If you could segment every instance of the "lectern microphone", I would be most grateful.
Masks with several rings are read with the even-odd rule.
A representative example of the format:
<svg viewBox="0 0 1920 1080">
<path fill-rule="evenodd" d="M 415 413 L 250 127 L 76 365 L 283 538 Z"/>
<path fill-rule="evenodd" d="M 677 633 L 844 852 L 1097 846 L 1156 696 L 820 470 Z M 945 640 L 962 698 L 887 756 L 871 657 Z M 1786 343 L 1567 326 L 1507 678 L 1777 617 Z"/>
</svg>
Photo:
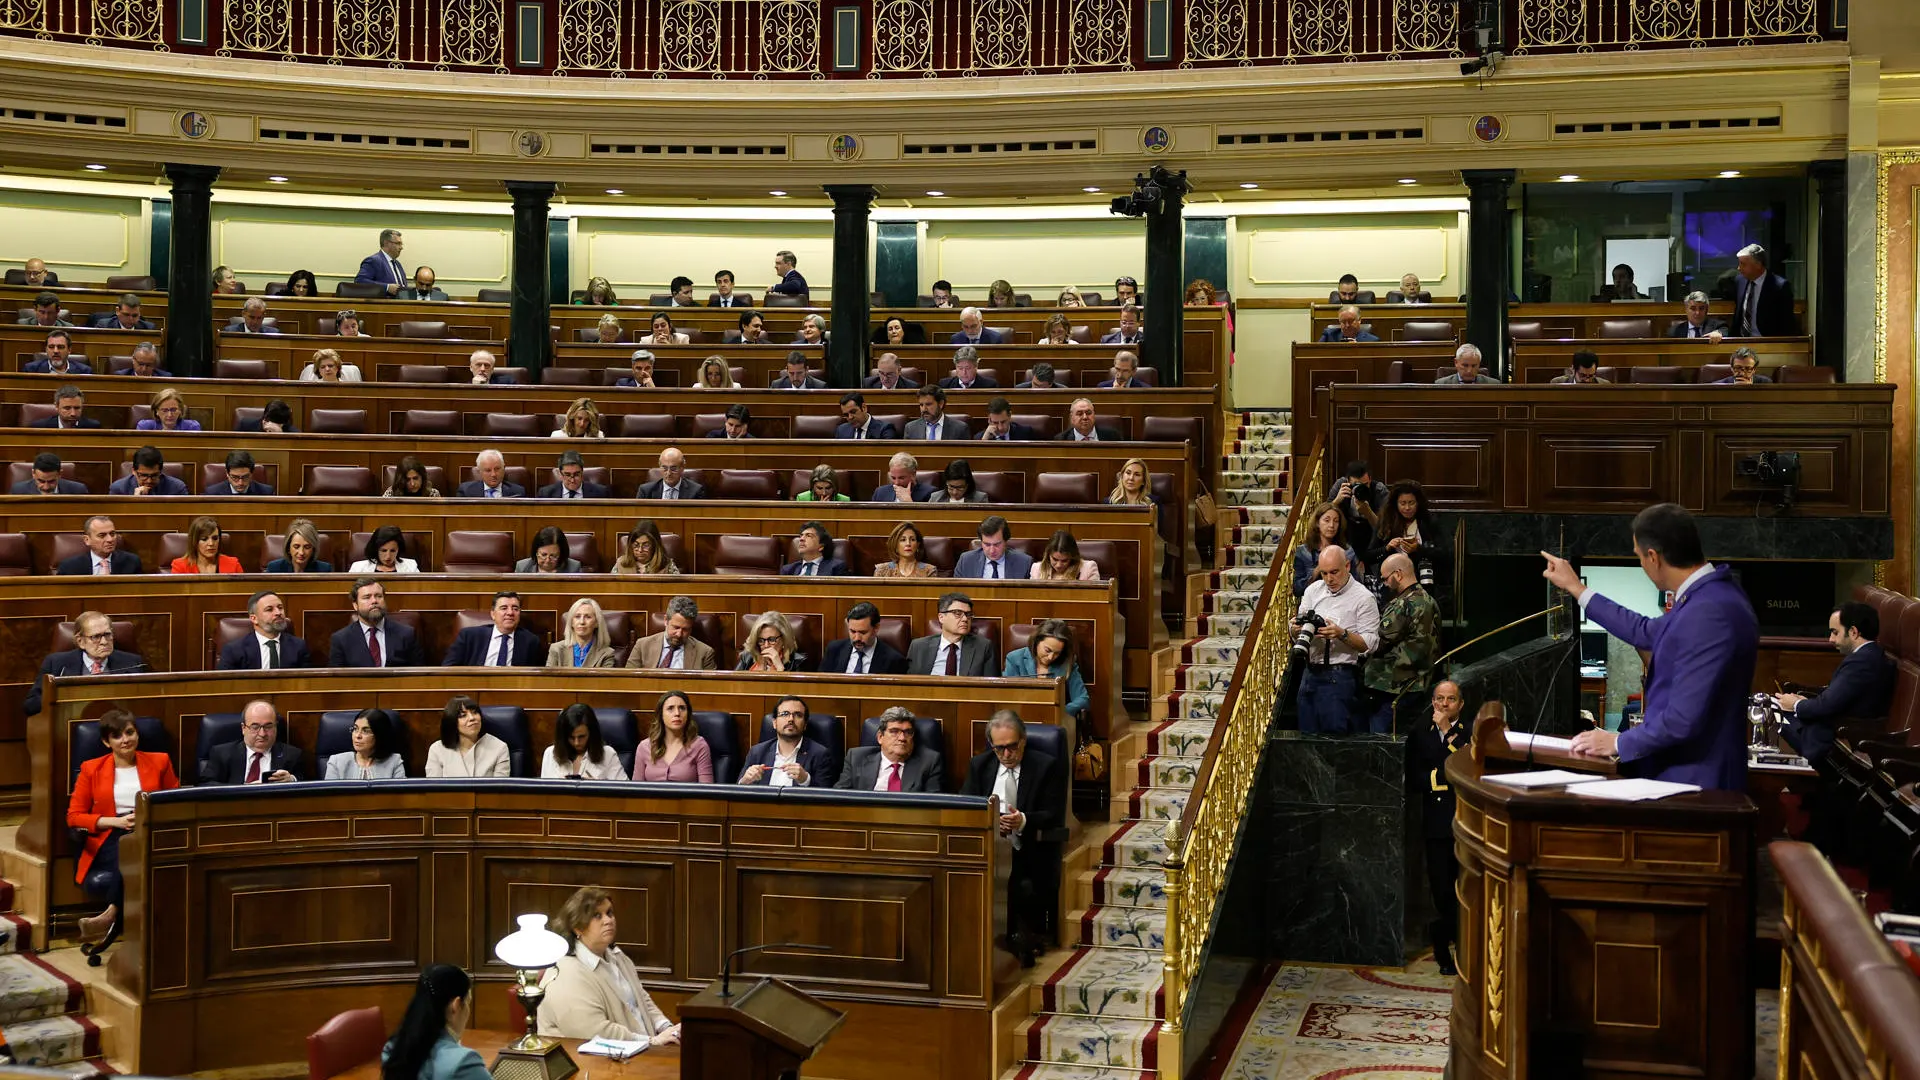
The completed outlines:
<svg viewBox="0 0 1920 1080">
<path fill-rule="evenodd" d="M 735 950 L 728 955 L 723 963 L 723 973 L 721 987 L 718 996 L 722 999 L 730 998 L 730 978 L 733 961 L 743 954 L 773 949 L 793 949 L 811 951 L 833 951 L 833 947 L 828 945 L 792 942 L 766 943 L 748 946 Z"/>
</svg>

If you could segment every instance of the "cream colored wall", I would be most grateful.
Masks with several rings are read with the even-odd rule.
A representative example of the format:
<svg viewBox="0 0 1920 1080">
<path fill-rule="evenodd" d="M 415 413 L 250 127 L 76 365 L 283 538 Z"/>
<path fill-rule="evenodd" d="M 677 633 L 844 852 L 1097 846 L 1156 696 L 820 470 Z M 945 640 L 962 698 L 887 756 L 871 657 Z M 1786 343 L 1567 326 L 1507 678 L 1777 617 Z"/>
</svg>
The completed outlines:
<svg viewBox="0 0 1920 1080">
<path fill-rule="evenodd" d="M 1407 213 L 1389 211 L 1391 201 L 1370 200 L 1347 211 L 1301 214 L 1240 215 L 1231 219 L 1229 229 L 1229 286 L 1238 305 L 1235 364 L 1231 381 L 1232 405 L 1238 409 L 1291 406 L 1291 343 L 1310 339 L 1310 312 L 1305 306 L 1276 308 L 1244 306 L 1246 300 L 1324 301 L 1342 274 L 1351 272 L 1382 299 L 1406 271 L 1419 274 L 1423 287 L 1439 296 L 1457 295 L 1464 287 L 1464 212 L 1450 208 Z"/>
<path fill-rule="evenodd" d="M 100 282 L 109 276 L 147 274 L 150 257 L 150 201 L 139 198 L 0 189 L 0 268 L 18 268 L 28 259 L 38 257 L 64 282 Z"/>
<path fill-rule="evenodd" d="M 570 253 L 571 287 L 581 289 L 592 276 L 607 277 L 623 300 L 634 298 L 643 303 L 650 293 L 665 293 L 673 276 L 684 274 L 694 280 L 696 296 L 703 302 L 711 292 L 714 273 L 724 268 L 733 271 L 738 289 L 758 297 L 774 282 L 773 259 L 778 250 L 791 250 L 817 304 L 830 299 L 832 286 L 832 226 L 830 221 L 678 220 L 576 216 Z"/>
<path fill-rule="evenodd" d="M 1141 220 L 1113 217 L 1078 220 L 938 220 L 927 222 L 919 251 L 920 288 L 923 293 L 937 280 L 947 279 L 965 301 L 981 301 L 994 279 L 1006 279 L 1018 293 L 1029 293 L 1037 306 L 1052 303 L 1065 285 L 1094 290 L 1111 299 L 1114 280 L 1121 276 L 1145 277 L 1145 233 Z"/>
<path fill-rule="evenodd" d="M 255 205 L 216 202 L 212 209 L 211 251 L 214 264 L 230 266 L 251 291 L 260 292 L 268 282 L 285 281 L 295 269 L 313 271 L 324 295 L 340 282 L 353 280 L 362 259 L 378 250 L 381 229 L 402 229 L 404 248 L 400 261 L 410 274 L 422 265 L 434 268 L 437 286 L 453 296 L 471 296 L 479 288 L 501 288 L 507 285 L 511 262 L 511 212 L 498 215 L 348 210 L 292 205 Z"/>
</svg>

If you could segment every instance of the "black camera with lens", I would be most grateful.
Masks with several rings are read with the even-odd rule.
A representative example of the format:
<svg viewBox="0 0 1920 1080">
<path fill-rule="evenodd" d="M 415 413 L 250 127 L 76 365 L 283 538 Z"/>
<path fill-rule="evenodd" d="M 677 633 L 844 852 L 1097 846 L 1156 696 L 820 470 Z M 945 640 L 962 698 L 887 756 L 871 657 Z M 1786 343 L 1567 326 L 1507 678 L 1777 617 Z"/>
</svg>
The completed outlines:
<svg viewBox="0 0 1920 1080">
<path fill-rule="evenodd" d="M 1435 573 L 1432 561 L 1426 558 L 1420 558 L 1415 561 L 1417 580 L 1419 585 L 1424 589 L 1431 590 L 1435 583 Z"/>
<path fill-rule="evenodd" d="M 1798 452 L 1768 450 L 1740 457 L 1735 460 L 1734 466 L 1736 476 L 1751 478 L 1764 485 L 1779 487 L 1797 485 L 1801 472 L 1801 457 Z"/>
<path fill-rule="evenodd" d="M 1316 633 L 1327 625 L 1327 620 L 1316 611 L 1306 611 L 1297 616 L 1301 625 L 1296 632 L 1291 645 L 1291 655 L 1294 661 L 1302 663 L 1307 661 L 1310 648 Z"/>
</svg>

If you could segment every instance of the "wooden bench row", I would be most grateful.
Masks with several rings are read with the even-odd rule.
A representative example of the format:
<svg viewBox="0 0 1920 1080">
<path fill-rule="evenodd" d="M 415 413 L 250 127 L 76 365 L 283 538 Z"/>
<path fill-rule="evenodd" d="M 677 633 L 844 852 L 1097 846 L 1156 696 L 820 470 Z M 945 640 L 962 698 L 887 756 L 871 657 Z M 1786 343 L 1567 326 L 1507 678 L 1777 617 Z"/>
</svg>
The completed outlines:
<svg viewBox="0 0 1920 1080">
<path fill-rule="evenodd" d="M 1513 303 L 1508 307 L 1509 333 L 1515 340 L 1573 338 L 1584 339 L 1610 337 L 1609 324 L 1646 320 L 1653 336 L 1664 335 L 1672 323 L 1686 319 L 1685 305 L 1678 297 L 1666 302 L 1583 303 L 1571 302 Z M 1400 341 L 1408 338 L 1407 323 L 1451 322 L 1457 334 L 1465 334 L 1466 303 L 1455 302 L 1420 305 L 1376 304 L 1357 305 L 1362 319 L 1383 342 Z M 1336 325 L 1341 304 L 1313 304 L 1311 314 L 1311 334 L 1316 341 L 1328 327 Z M 1733 301 L 1714 300 L 1709 303 L 1709 318 L 1731 324 L 1735 314 Z M 1796 302 L 1796 310 L 1804 310 L 1804 302 Z"/>
</svg>

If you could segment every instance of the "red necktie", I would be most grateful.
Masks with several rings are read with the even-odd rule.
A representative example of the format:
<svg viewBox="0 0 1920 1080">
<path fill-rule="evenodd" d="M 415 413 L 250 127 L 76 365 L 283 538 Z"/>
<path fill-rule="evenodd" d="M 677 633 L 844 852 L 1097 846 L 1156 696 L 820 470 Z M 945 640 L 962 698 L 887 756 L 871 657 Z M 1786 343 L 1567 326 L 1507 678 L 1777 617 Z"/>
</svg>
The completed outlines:
<svg viewBox="0 0 1920 1080">
<path fill-rule="evenodd" d="M 957 661 L 960 649 L 959 643 L 948 646 L 944 675 L 949 676 L 957 676 Z"/>
<path fill-rule="evenodd" d="M 259 783 L 261 779 L 261 755 L 254 752 L 249 752 L 250 762 L 244 783 L 249 784 Z"/>
<path fill-rule="evenodd" d="M 384 666 L 377 634 L 377 628 L 368 628 L 367 633 L 368 650 L 373 668 Z"/>
<path fill-rule="evenodd" d="M 887 792 L 902 792 L 901 764 L 889 762 L 890 771 L 887 782 Z"/>
<path fill-rule="evenodd" d="M 94 675 L 98 675 L 102 673 L 102 665 L 97 659 L 89 658 L 89 674 Z"/>
</svg>

